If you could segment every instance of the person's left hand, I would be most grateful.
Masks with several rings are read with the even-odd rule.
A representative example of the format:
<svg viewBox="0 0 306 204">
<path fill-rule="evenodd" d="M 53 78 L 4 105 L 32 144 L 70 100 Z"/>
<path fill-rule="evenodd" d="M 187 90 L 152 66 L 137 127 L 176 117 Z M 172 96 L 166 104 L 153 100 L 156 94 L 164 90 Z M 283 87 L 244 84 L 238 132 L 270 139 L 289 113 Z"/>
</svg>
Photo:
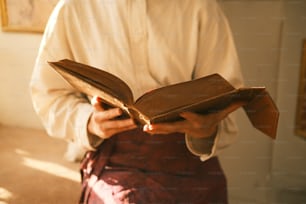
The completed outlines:
<svg viewBox="0 0 306 204">
<path fill-rule="evenodd" d="M 192 137 L 199 138 L 206 138 L 211 136 L 215 134 L 217 130 L 218 125 L 227 115 L 243 105 L 243 102 L 238 102 L 233 104 L 219 111 L 207 114 L 198 114 L 190 112 L 184 112 L 179 115 L 186 120 L 176 122 L 166 123 L 161 123 L 148 125 L 144 125 L 143 130 L 151 134 L 168 134 L 176 132 L 184 133 Z"/>
</svg>

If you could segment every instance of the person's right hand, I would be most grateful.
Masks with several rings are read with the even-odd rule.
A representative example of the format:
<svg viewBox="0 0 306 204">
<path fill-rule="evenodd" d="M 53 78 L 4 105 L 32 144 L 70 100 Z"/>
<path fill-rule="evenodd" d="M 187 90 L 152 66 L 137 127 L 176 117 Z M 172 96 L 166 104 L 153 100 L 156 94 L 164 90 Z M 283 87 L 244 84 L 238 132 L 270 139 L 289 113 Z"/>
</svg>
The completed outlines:
<svg viewBox="0 0 306 204">
<path fill-rule="evenodd" d="M 93 135 L 95 135 L 103 139 L 106 139 L 111 137 L 116 134 L 124 131 L 133 129 L 137 127 L 132 118 L 124 119 L 114 119 L 117 117 L 121 115 L 122 115 L 122 110 L 118 108 L 105 109 L 102 107 L 101 98 L 97 97 L 92 97 L 94 98 L 90 101 L 94 109 L 94 111 L 89 120 L 87 127 L 89 133 Z"/>
</svg>

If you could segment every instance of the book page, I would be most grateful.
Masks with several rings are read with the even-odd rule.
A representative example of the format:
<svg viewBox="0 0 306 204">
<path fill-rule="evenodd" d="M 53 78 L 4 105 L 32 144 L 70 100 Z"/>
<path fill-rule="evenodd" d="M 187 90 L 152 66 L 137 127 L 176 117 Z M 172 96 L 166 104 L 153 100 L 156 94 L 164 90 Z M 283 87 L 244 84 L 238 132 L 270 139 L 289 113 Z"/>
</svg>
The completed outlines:
<svg viewBox="0 0 306 204">
<path fill-rule="evenodd" d="M 126 83 L 114 75 L 99 69 L 90 66 L 65 59 L 57 62 L 50 62 L 49 64 L 67 80 L 73 87 L 82 92 L 90 96 L 98 95 L 100 97 L 107 103 L 110 105 L 114 105 L 118 107 L 118 103 L 125 106 L 133 104 L 133 97 L 132 92 Z"/>
</svg>

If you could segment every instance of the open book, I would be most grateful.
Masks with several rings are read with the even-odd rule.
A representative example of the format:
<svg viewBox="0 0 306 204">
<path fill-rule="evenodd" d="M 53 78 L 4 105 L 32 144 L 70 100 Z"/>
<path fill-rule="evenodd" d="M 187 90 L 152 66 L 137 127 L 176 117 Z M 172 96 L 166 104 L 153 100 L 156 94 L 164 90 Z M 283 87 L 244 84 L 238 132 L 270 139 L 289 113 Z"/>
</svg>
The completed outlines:
<svg viewBox="0 0 306 204">
<path fill-rule="evenodd" d="M 179 115 L 181 112 L 188 111 L 204 114 L 220 110 L 233 103 L 243 104 L 243 107 L 253 126 L 272 138 L 276 138 L 276 133 L 279 114 L 276 106 L 268 93 L 264 87 L 255 87 L 235 89 L 231 84 L 218 74 L 214 74 L 193 80 L 162 87 L 143 94 L 142 96 L 135 100 L 131 90 L 127 84 L 115 75 L 93 67 L 66 59 L 55 62 L 48 63 L 77 90 L 89 96 L 98 96 L 102 98 L 103 102 L 112 107 L 118 107 L 122 109 L 125 114 L 134 119 L 140 125 L 174 121 L 182 119 Z"/>
</svg>

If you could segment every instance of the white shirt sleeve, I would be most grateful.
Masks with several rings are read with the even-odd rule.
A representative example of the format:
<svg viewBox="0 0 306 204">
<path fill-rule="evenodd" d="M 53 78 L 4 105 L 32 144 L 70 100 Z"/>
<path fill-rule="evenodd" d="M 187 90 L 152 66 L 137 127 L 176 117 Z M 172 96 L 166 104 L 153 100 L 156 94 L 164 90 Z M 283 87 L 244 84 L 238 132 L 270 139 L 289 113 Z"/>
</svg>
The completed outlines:
<svg viewBox="0 0 306 204">
<path fill-rule="evenodd" d="M 188 135 L 185 135 L 185 139 L 187 147 L 192 154 L 199 156 L 202 161 L 205 161 L 212 157 L 217 155 L 223 150 L 227 147 L 232 144 L 237 137 L 238 128 L 237 128 L 235 120 L 235 113 L 231 113 L 227 118 L 220 122 L 217 133 L 214 137 L 208 138 L 204 138 L 196 139 Z"/>
<path fill-rule="evenodd" d="M 215 73 L 219 73 L 235 87 L 237 88 L 242 86 L 243 82 L 238 58 L 231 31 L 226 18 L 216 2 L 211 0 L 209 7 L 201 13 L 200 32 L 198 54 L 196 67 L 194 73 L 194 78 L 199 78 L 199 77 Z M 235 121 L 235 113 L 232 113 L 220 123 L 217 136 L 211 141 L 206 141 L 214 144 L 208 145 L 202 145 L 205 143 L 204 139 L 194 139 L 190 136 L 186 136 L 186 140 L 187 146 L 192 153 L 199 156 L 203 162 L 213 156 L 217 155 L 219 151 L 231 144 L 237 135 L 237 127 Z"/>
<path fill-rule="evenodd" d="M 94 149 L 89 141 L 87 133 L 87 126 L 88 120 L 93 110 L 86 96 L 76 91 L 67 83 L 48 65 L 47 61 L 56 61 L 63 58 L 72 58 L 74 57 L 70 51 L 69 42 L 66 37 L 68 32 L 65 25 L 66 21 L 65 14 L 65 8 L 59 3 L 51 16 L 44 35 L 41 44 L 30 83 L 30 91 L 34 108 L 40 118 L 46 130 L 49 135 L 55 137 L 78 143 L 86 149 Z"/>
</svg>

